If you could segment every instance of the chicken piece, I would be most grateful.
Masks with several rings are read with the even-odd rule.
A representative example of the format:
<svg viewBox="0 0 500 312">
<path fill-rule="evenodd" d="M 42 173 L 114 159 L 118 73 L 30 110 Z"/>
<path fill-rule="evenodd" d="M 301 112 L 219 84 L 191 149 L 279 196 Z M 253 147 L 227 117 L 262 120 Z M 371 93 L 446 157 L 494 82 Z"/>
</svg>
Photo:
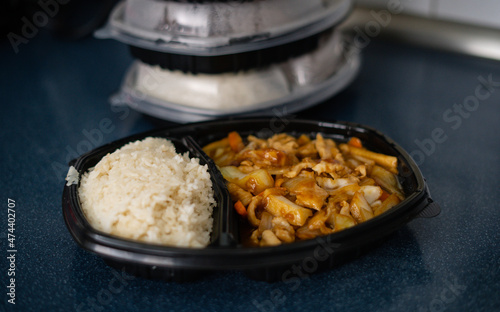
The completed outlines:
<svg viewBox="0 0 500 312">
<path fill-rule="evenodd" d="M 317 176 L 315 179 L 317 183 L 321 188 L 326 189 L 333 189 L 333 187 L 334 179 L 333 179 L 330 177 Z"/>
<path fill-rule="evenodd" d="M 314 238 L 322 235 L 319 229 L 310 229 L 306 226 L 301 226 L 303 227 L 298 228 L 296 232 L 296 235 L 297 239 L 302 240 L 306 240 Z"/>
<path fill-rule="evenodd" d="M 267 143 L 269 147 L 270 146 L 275 143 L 278 142 L 285 144 L 289 142 L 295 142 L 296 144 L 296 139 L 292 136 L 286 133 L 277 133 L 279 134 L 274 134 L 274 135 L 267 139 Z"/>
<path fill-rule="evenodd" d="M 289 170 L 283 173 L 284 177 L 291 178 L 293 178 L 297 176 L 302 170 L 306 169 L 311 168 L 317 164 L 316 162 L 309 158 L 304 158 L 301 162 L 288 169 Z"/>
<path fill-rule="evenodd" d="M 281 245 L 281 242 L 271 230 L 265 230 L 262 234 L 262 238 L 260 242 L 260 246 L 274 246 Z"/>
<path fill-rule="evenodd" d="M 333 190 L 334 190 L 353 184 L 357 184 L 359 181 L 359 179 L 353 176 L 349 176 L 346 178 L 341 178 L 333 179 L 329 177 L 317 177 L 316 180 L 319 186 L 328 191 Z"/>
<path fill-rule="evenodd" d="M 273 216 L 269 213 L 265 211 L 264 211 L 261 216 L 260 224 L 259 224 L 258 228 L 253 231 L 250 237 L 250 241 L 252 245 L 259 246 L 260 244 L 263 232 L 267 230 L 271 230 L 273 226 L 271 222 L 273 218 Z"/>
<path fill-rule="evenodd" d="M 299 146 L 302 146 L 307 144 L 311 142 L 312 142 L 312 141 L 309 136 L 308 136 L 304 134 L 303 134 L 298 137 L 300 138 L 297 138 L 297 142 Z"/>
<path fill-rule="evenodd" d="M 234 183 L 228 182 L 226 184 L 228 191 L 230 194 L 233 201 L 234 202 L 241 201 L 241 202 L 246 208 L 252 199 L 253 195 L 249 192 L 246 191 Z"/>
<path fill-rule="evenodd" d="M 258 138 L 252 135 L 248 135 L 247 139 L 249 142 L 249 144 L 253 144 L 253 145 L 252 149 L 258 149 L 267 148 L 268 146 L 266 140 Z"/>
<path fill-rule="evenodd" d="M 306 144 L 299 147 L 296 154 L 301 158 L 311 157 L 315 157 L 316 156 L 318 152 L 317 150 L 314 142 L 310 142 Z"/>
<path fill-rule="evenodd" d="M 338 213 L 346 214 L 350 214 L 349 209 L 349 205 L 348 201 L 352 199 L 352 196 L 350 196 L 346 193 L 341 193 L 335 196 L 331 196 L 328 201 L 327 208 L 328 209 L 332 209 L 336 211 Z"/>
<path fill-rule="evenodd" d="M 342 153 L 338 152 L 338 150 L 336 149 L 334 150 L 337 152 L 334 158 L 334 160 L 341 164 L 345 164 L 345 160 Z"/>
<path fill-rule="evenodd" d="M 316 135 L 315 146 L 322 160 L 329 159 L 333 159 L 339 152 L 334 141 L 330 139 L 324 139 L 321 134 L 317 133 L 319 134 Z"/>
<path fill-rule="evenodd" d="M 366 177 L 367 171 L 366 166 L 364 165 L 359 165 L 354 169 L 353 174 L 354 175 L 360 178 L 362 178 Z"/>
<path fill-rule="evenodd" d="M 335 179 L 336 178 L 342 177 L 347 175 L 350 173 L 350 169 L 337 162 L 329 162 L 323 160 L 311 168 L 319 175 L 323 173 L 324 173 L 328 174 Z"/>
<path fill-rule="evenodd" d="M 243 149 L 236 154 L 235 153 L 234 159 L 240 159 L 242 154 L 250 150 L 253 150 L 258 149 L 258 144 L 255 142 L 249 142 L 249 143 L 245 145 Z M 249 162 L 252 166 L 254 164 L 250 162 Z M 241 166 L 241 161 L 240 164 Z"/>
<path fill-rule="evenodd" d="M 282 151 L 290 155 L 295 155 L 296 151 L 297 153 L 298 144 L 295 139 L 295 138 L 287 134 L 283 133 L 282 134 L 278 134 L 274 135 L 270 138 L 267 141 L 269 147 L 272 148 Z"/>
<path fill-rule="evenodd" d="M 310 179 L 315 180 L 316 175 L 314 171 L 311 171 L 307 169 L 305 169 L 300 172 L 297 177 L 301 177 Z"/>
<path fill-rule="evenodd" d="M 326 191 L 317 185 L 315 179 L 307 177 L 299 176 L 282 183 L 282 186 L 288 189 L 291 194 L 296 196 L 296 200 L 295 203 L 301 206 L 318 210 L 322 208 L 328 195 Z"/>
<path fill-rule="evenodd" d="M 272 148 L 263 148 L 265 149 L 247 150 L 237 155 L 237 160 L 241 162 L 242 161 L 247 160 L 251 161 L 255 165 L 261 167 L 259 168 L 272 167 L 281 167 L 285 166 L 292 165 L 292 162 L 285 152 Z"/>
<path fill-rule="evenodd" d="M 327 209 L 324 209 L 317 212 L 309 219 L 305 225 L 296 230 L 296 234 L 297 238 L 302 239 L 310 239 L 315 237 L 329 234 L 333 233 L 333 229 L 329 228 L 326 223 L 329 218 L 329 213 Z"/>
<path fill-rule="evenodd" d="M 288 243 L 294 242 L 295 240 L 295 231 L 293 227 L 284 218 L 280 217 L 274 217 L 271 222 L 272 224 L 272 230 L 275 235 L 283 242 Z"/>
<path fill-rule="evenodd" d="M 331 229 L 327 228 L 325 224 L 329 218 L 332 212 L 327 209 L 324 209 L 317 212 L 308 220 L 307 225 L 310 229 L 320 229 L 320 231 L 324 234 L 326 234 L 331 233 Z"/>
<path fill-rule="evenodd" d="M 298 164 L 301 160 L 298 158 L 296 154 L 287 154 L 288 156 L 289 162 L 291 167 L 292 166 Z"/>
<path fill-rule="evenodd" d="M 354 194 L 354 195 L 350 205 L 350 212 L 354 219 L 359 223 L 361 223 L 370 219 L 374 217 L 372 209 L 368 203 L 363 195 L 363 191 L 359 191 Z"/>
<path fill-rule="evenodd" d="M 291 141 L 286 143 L 278 142 L 273 142 L 270 146 L 275 149 L 278 150 L 282 151 L 290 155 L 294 155 L 297 151 L 298 146 L 296 142 L 295 141 Z"/>
<path fill-rule="evenodd" d="M 352 219 L 352 223 L 356 224 L 356 221 L 352 217 L 349 210 L 350 205 L 347 201 L 343 200 L 339 202 L 335 203 L 329 200 L 328 204 L 326 208 L 328 211 L 328 218 L 326 222 L 328 224 L 333 228 L 338 230 L 339 226 L 339 222 L 342 224 L 349 221 L 349 219 Z M 348 218 L 336 217 L 339 215 L 350 217 Z"/>
<path fill-rule="evenodd" d="M 250 237 L 250 240 L 251 244 L 255 246 L 259 246 L 260 242 L 261 234 L 258 229 L 257 229 L 253 231 Z"/>
<path fill-rule="evenodd" d="M 301 226 L 305 224 L 307 220 L 312 214 L 311 210 L 300 206 L 292 202 L 285 197 L 280 195 L 270 195 L 265 197 L 264 204 L 264 208 L 275 217 L 282 217 L 286 220 L 292 225 L 297 226 Z M 248 209 L 249 211 L 249 217 L 250 215 L 250 204 Z"/>
<path fill-rule="evenodd" d="M 269 188 L 260 194 L 264 199 L 270 195 L 283 196 L 287 195 L 289 191 L 286 188 L 282 187 L 272 187 L 274 188 Z"/>
</svg>

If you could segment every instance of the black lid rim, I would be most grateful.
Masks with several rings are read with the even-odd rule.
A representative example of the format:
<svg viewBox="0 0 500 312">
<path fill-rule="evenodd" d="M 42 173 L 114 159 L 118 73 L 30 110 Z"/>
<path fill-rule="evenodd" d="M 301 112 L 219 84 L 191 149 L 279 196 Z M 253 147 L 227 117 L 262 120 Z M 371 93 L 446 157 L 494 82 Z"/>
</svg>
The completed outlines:
<svg viewBox="0 0 500 312">
<path fill-rule="evenodd" d="M 232 72 L 234 73 L 245 70 L 256 69 L 283 62 L 291 58 L 301 56 L 313 51 L 319 47 L 319 41 L 325 36 L 334 35 L 335 28 L 331 28 L 305 38 L 260 50 L 256 50 L 232 54 L 212 56 L 203 56 L 179 54 L 155 51 L 131 45 L 129 47 L 132 56 L 149 65 L 156 66 L 156 65 L 168 70 L 178 70 L 195 74 L 199 73 L 212 74 L 216 74 Z"/>
</svg>

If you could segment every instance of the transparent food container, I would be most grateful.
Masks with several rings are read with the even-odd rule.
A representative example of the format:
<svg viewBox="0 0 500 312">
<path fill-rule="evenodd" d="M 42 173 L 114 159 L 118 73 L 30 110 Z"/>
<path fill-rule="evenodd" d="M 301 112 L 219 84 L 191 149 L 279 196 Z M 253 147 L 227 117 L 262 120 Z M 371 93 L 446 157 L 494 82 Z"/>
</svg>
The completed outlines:
<svg viewBox="0 0 500 312">
<path fill-rule="evenodd" d="M 111 38 L 127 44 L 135 60 L 126 73 L 119 92 L 111 98 L 112 105 L 127 105 L 134 109 L 159 118 L 179 122 L 201 121 L 231 116 L 261 116 L 274 114 L 276 109 L 289 113 L 307 108 L 335 94 L 344 88 L 354 79 L 360 64 L 358 51 L 338 29 L 337 25 L 348 16 L 352 8 L 352 0 L 236 0 L 220 1 L 198 0 L 155 1 L 151 0 L 125 0 L 116 5 L 106 25 L 94 34 L 99 38 Z"/>
<path fill-rule="evenodd" d="M 286 61 L 251 70 L 213 74 L 194 74 L 176 70 L 168 70 L 136 60 L 127 72 L 119 92 L 111 98 L 112 105 L 127 105 L 134 109 L 159 118 L 179 122 L 188 122 L 208 120 L 230 116 L 266 116 L 275 115 L 277 111 L 290 113 L 304 109 L 316 104 L 339 92 L 352 82 L 358 72 L 360 65 L 360 57 L 358 52 L 338 30 L 331 30 L 322 34 L 315 50 L 302 55 L 290 58 Z"/>
</svg>

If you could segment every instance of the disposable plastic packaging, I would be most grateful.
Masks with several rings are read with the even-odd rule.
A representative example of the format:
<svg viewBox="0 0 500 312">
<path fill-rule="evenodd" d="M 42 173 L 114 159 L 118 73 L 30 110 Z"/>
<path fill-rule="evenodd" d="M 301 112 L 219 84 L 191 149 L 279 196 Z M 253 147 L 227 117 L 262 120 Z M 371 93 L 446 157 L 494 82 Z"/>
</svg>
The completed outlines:
<svg viewBox="0 0 500 312">
<path fill-rule="evenodd" d="M 135 60 L 126 73 L 119 91 L 110 98 L 112 105 L 126 105 L 143 113 L 164 119 L 182 123 L 208 120 L 232 116 L 271 116 L 275 109 L 283 109 L 290 113 L 307 108 L 339 92 L 352 82 L 358 71 L 360 63 L 358 52 L 347 35 L 342 34 L 337 26 L 348 16 L 352 8 L 352 0 L 218 0 L 176 0 L 164 1 L 142 0 L 125 0 L 116 5 L 106 25 L 95 33 L 95 37 L 114 39 L 126 44 Z"/>
<path fill-rule="evenodd" d="M 69 231 L 77 243 L 85 249 L 100 256 L 110 265 L 139 276 L 182 282 L 196 279 L 212 271 L 221 270 L 241 270 L 251 278 L 271 282 L 285 279 L 293 266 L 301 266 L 307 261 L 316 263 L 314 272 L 333 268 L 339 264 L 364 254 L 385 240 L 389 235 L 417 217 L 432 217 L 440 213 L 440 208 L 431 198 L 427 185 L 418 167 L 409 155 L 395 142 L 375 129 L 353 123 L 287 119 L 271 118 L 243 119 L 203 122 L 172 128 L 160 129 L 135 135 L 100 147 L 70 162 L 81 175 L 91 168 L 105 155 L 130 142 L 150 136 L 167 138 L 173 141 L 179 152 L 189 151 L 191 157 L 198 157 L 201 164 L 207 164 L 211 173 L 217 206 L 213 213 L 214 223 L 210 246 L 203 248 L 181 248 L 148 244 L 116 237 L 95 230 L 87 221 L 82 211 L 78 196 L 78 183 L 64 186 L 62 204 L 64 218 Z M 222 177 L 216 166 L 199 147 L 224 137 L 231 131 L 237 131 L 243 136 L 252 134 L 263 138 L 277 132 L 285 132 L 297 136 L 301 134 L 314 135 L 319 132 L 325 137 L 344 142 L 353 136 L 359 137 L 367 149 L 398 157 L 398 178 L 406 198 L 399 204 L 381 215 L 348 229 L 325 236 L 272 247 L 248 247 L 242 244 L 241 233 L 243 229 L 241 221 L 236 213 Z"/>
</svg>

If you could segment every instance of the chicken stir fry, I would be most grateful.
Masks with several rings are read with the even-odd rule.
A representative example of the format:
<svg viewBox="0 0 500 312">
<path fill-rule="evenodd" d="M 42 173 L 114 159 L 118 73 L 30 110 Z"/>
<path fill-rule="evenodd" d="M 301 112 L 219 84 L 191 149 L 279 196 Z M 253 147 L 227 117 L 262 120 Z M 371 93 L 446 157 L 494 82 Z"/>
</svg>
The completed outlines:
<svg viewBox="0 0 500 312">
<path fill-rule="evenodd" d="M 237 212 L 246 219 L 253 229 L 250 239 L 253 246 L 273 246 L 337 232 L 368 220 L 390 209 L 404 199 L 402 189 L 397 179 L 397 158 L 367 150 L 358 138 L 354 137 L 347 143 L 338 144 L 331 139 L 325 138 L 319 133 L 312 139 L 304 134 L 297 138 L 284 133 L 277 134 L 266 140 L 250 135 L 244 141 L 237 132 L 231 132 L 226 138 L 209 144 L 202 149 L 213 159 L 225 179 Z"/>
</svg>

